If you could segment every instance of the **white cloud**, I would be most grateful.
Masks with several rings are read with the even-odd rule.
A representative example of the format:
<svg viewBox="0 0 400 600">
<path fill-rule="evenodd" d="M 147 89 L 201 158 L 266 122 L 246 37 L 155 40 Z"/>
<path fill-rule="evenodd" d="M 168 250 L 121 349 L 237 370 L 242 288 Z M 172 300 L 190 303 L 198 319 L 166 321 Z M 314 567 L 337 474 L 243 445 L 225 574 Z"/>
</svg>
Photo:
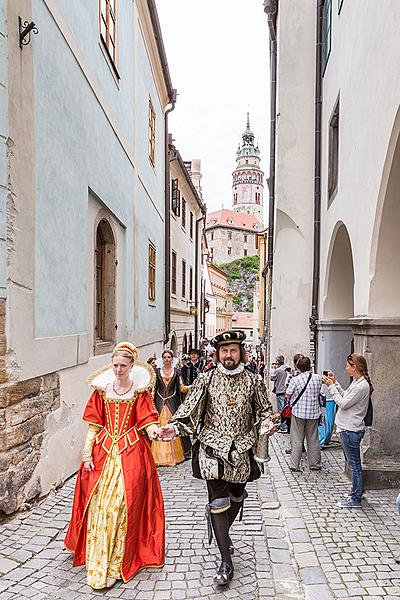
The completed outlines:
<svg viewBox="0 0 400 600">
<path fill-rule="evenodd" d="M 209 211 L 218 210 L 223 203 L 226 208 L 231 207 L 231 174 L 235 166 L 235 153 L 246 124 L 246 112 L 250 112 L 251 126 L 260 146 L 263 171 L 268 174 L 269 152 L 269 57 L 268 26 L 262 0 L 158 0 L 157 5 L 173 85 L 178 89 L 179 96 L 175 111 L 170 116 L 170 129 L 177 147 L 185 160 L 200 158 L 202 163 L 204 197 Z M 265 181 L 264 196 L 264 206 L 269 196 Z"/>
</svg>

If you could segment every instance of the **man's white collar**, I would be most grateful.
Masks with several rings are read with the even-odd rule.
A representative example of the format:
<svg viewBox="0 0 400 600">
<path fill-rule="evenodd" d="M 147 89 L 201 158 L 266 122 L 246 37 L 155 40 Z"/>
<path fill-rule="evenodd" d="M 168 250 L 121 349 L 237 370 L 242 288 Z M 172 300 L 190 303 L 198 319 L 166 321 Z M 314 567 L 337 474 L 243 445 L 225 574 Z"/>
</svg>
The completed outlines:
<svg viewBox="0 0 400 600">
<path fill-rule="evenodd" d="M 244 369 L 244 363 L 240 363 L 235 369 L 231 370 L 225 368 L 222 364 L 223 363 L 218 363 L 217 367 L 221 373 L 225 374 L 230 376 L 242 373 Z"/>
</svg>

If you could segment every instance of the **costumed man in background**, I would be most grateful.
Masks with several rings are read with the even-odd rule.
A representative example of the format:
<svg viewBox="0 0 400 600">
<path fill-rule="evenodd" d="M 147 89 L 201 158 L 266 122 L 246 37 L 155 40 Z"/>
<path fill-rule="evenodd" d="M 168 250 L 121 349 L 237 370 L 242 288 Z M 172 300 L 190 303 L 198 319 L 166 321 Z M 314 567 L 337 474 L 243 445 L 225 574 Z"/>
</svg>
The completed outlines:
<svg viewBox="0 0 400 600">
<path fill-rule="evenodd" d="M 244 368 L 246 353 L 243 343 L 246 336 L 242 330 L 219 333 L 212 341 L 216 354 L 217 368 L 198 376 L 186 400 L 177 411 L 168 425 L 161 427 L 158 434 L 160 439 L 168 441 L 179 435 L 195 434 L 192 455 L 193 476 L 206 480 L 209 499 L 206 509 L 210 544 L 214 532 L 221 555 L 221 563 L 214 579 L 216 585 L 224 586 L 232 579 L 234 571 L 232 562 L 233 546 L 229 534 L 230 527 L 243 507 L 244 500 L 247 495 L 245 489 L 247 482 L 260 478 L 261 470 L 253 456 L 253 452 L 261 425 L 271 433 L 275 432 L 280 422 L 279 414 L 273 416 L 265 385 L 259 378 Z"/>
<path fill-rule="evenodd" d="M 189 351 L 190 361 L 183 365 L 181 369 L 181 376 L 185 385 L 190 386 L 193 384 L 197 377 L 202 371 L 204 366 L 204 362 L 201 356 L 200 350 L 192 347 Z"/>
</svg>

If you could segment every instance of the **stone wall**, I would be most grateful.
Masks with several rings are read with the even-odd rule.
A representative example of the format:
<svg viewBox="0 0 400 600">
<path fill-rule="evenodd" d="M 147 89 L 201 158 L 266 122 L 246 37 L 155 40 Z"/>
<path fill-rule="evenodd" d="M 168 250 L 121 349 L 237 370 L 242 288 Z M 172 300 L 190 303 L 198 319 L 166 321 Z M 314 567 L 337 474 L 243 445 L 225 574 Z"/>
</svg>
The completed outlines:
<svg viewBox="0 0 400 600">
<path fill-rule="evenodd" d="M 239 258 L 243 258 L 245 254 L 245 249 L 247 252 L 247 256 L 252 256 L 258 254 L 256 242 L 256 234 L 250 230 L 246 230 L 223 227 L 215 227 L 206 231 L 206 236 L 209 248 L 212 252 L 212 262 L 215 264 L 221 264 L 233 261 Z M 230 254 L 227 253 L 230 248 Z"/>
<path fill-rule="evenodd" d="M 31 481 L 31 477 L 40 459 L 41 448 L 48 414 L 60 406 L 60 390 L 58 374 L 54 373 L 45 376 L 15 383 L 3 383 L 0 388 L 0 513 L 10 514 L 21 507 L 27 502 L 40 495 L 41 487 L 39 479 Z"/>
</svg>

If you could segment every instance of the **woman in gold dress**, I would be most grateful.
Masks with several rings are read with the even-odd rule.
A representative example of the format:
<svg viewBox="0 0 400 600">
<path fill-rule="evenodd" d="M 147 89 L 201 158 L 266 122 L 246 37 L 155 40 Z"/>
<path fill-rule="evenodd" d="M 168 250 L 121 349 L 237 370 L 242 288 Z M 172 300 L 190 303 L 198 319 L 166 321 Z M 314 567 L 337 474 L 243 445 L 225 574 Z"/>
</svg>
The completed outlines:
<svg viewBox="0 0 400 600">
<path fill-rule="evenodd" d="M 95 389 L 87 404 L 83 419 L 90 425 L 82 455 L 83 462 L 79 470 L 70 525 L 65 540 L 65 546 L 74 553 L 73 566 L 86 565 L 88 585 L 95 589 L 110 587 L 119 579 L 127 582 L 140 570 L 147 567 L 163 567 L 165 555 L 165 533 L 163 500 L 157 472 L 146 433 L 152 438 L 157 436 L 159 419 L 150 391 L 154 383 L 154 372 L 150 366 L 136 361 L 137 351 L 132 344 L 125 342 L 116 346 L 112 354 L 112 368 L 108 367 L 92 375 L 88 381 Z"/>
<path fill-rule="evenodd" d="M 156 380 L 153 393 L 156 408 L 159 413 L 160 426 L 167 424 L 169 420 L 179 407 L 183 400 L 183 395 L 188 389 L 182 383 L 178 369 L 173 367 L 174 356 L 171 350 L 165 350 L 162 354 L 163 367 L 156 369 Z M 152 451 L 155 462 L 157 466 L 173 466 L 185 460 L 185 450 L 181 438 L 177 438 L 171 442 L 167 443 L 155 440 L 152 441 Z M 188 437 L 185 446 L 188 442 L 190 448 L 190 441 Z"/>
</svg>

